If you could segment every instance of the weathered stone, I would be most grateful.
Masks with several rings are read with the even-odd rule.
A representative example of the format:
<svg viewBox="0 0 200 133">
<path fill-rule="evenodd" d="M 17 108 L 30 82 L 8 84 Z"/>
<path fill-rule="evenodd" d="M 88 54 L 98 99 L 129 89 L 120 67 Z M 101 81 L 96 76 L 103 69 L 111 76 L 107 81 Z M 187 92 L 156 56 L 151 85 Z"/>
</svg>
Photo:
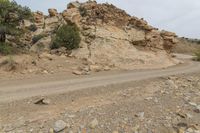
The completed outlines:
<svg viewBox="0 0 200 133">
<path fill-rule="evenodd" d="M 83 72 L 78 70 L 74 70 L 72 73 L 76 75 L 82 75 L 83 73 Z"/>
<path fill-rule="evenodd" d="M 44 29 L 40 28 L 38 29 L 33 33 L 31 34 L 34 36 L 36 36 L 42 34 L 44 31 Z"/>
<path fill-rule="evenodd" d="M 55 30 L 55 29 L 59 27 L 59 20 L 57 16 L 52 16 L 54 17 L 46 18 L 45 21 L 45 30 L 44 28 L 45 32 L 51 32 Z"/>
<path fill-rule="evenodd" d="M 32 22 L 28 20 L 23 20 L 23 23 L 24 27 L 28 27 L 32 25 Z"/>
<path fill-rule="evenodd" d="M 95 118 L 89 125 L 89 126 L 91 129 L 95 129 L 98 125 L 98 120 Z"/>
<path fill-rule="evenodd" d="M 75 8 L 79 8 L 81 4 L 77 1 L 73 2 L 71 2 L 67 5 L 67 9 Z"/>
<path fill-rule="evenodd" d="M 52 128 L 50 128 L 48 133 L 54 133 L 54 129 Z"/>
<path fill-rule="evenodd" d="M 98 72 L 102 70 L 102 67 L 95 65 L 90 65 L 89 67 L 90 71 L 93 71 Z"/>
<path fill-rule="evenodd" d="M 52 60 L 54 59 L 54 56 L 48 53 L 45 53 L 45 52 L 39 55 L 40 60 L 41 59 L 45 59 Z"/>
<path fill-rule="evenodd" d="M 30 51 L 37 52 L 41 52 L 44 51 L 42 52 L 46 51 L 50 51 L 50 49 L 51 37 L 49 36 L 47 37 L 45 37 L 41 39 L 35 44 L 31 47 Z"/>
<path fill-rule="evenodd" d="M 177 35 L 175 33 L 163 30 L 161 32 L 162 37 L 163 36 L 172 36 L 176 37 Z"/>
<path fill-rule="evenodd" d="M 185 133 L 185 130 L 183 128 L 179 128 L 178 131 L 178 133 Z"/>
<path fill-rule="evenodd" d="M 57 10 L 55 9 L 50 8 L 52 9 L 48 9 L 49 15 L 51 17 L 57 16 L 58 14 Z"/>
<path fill-rule="evenodd" d="M 98 66 L 102 66 L 101 70 L 105 70 L 103 66 L 108 66 L 113 69 L 132 69 L 145 66 L 159 66 L 155 64 L 163 65 L 164 67 L 176 64 L 176 62 L 172 61 L 168 55 L 168 54 L 172 49 L 177 42 L 175 34 L 170 32 L 164 31 L 161 32 L 155 28 L 149 25 L 144 19 L 140 19 L 136 17 L 132 17 L 122 10 L 115 7 L 115 6 L 107 4 L 98 4 L 94 1 L 90 1 L 83 3 L 73 2 L 68 5 L 68 9 L 64 10 L 60 15 L 56 9 L 49 9 L 49 16 L 44 16 L 42 12 L 34 12 L 35 23 L 38 29 L 32 33 L 32 36 L 41 34 L 54 35 L 56 29 L 60 27 L 61 25 L 69 23 L 76 23 L 80 30 L 82 40 L 80 44 L 80 48 L 72 51 L 71 56 L 81 59 L 85 59 L 90 58 L 94 64 Z M 45 40 L 45 38 L 38 41 L 36 45 L 30 46 L 32 51 L 36 52 L 41 51 L 49 51 L 49 45 L 51 39 Z M 56 49 L 50 53 L 61 54 Z M 24 44 L 30 43 L 30 38 L 27 38 Z M 80 13 L 82 8 L 84 14 Z"/>
<path fill-rule="evenodd" d="M 63 17 L 66 21 L 70 21 L 77 24 L 78 26 L 81 19 L 81 16 L 79 10 L 76 8 L 72 8 L 64 11 L 63 11 L 62 15 Z"/>
<path fill-rule="evenodd" d="M 33 14 L 34 15 L 34 19 L 36 26 L 42 28 L 44 24 L 44 16 L 42 12 L 38 11 Z"/>
<path fill-rule="evenodd" d="M 139 131 L 140 126 L 138 125 L 137 125 L 133 127 L 132 130 L 133 133 L 138 133 Z"/>
<path fill-rule="evenodd" d="M 60 120 L 56 121 L 53 128 L 56 133 L 57 133 L 65 129 L 67 125 L 63 120 Z"/>
<path fill-rule="evenodd" d="M 142 112 L 139 112 L 139 113 L 135 115 L 137 117 L 142 120 L 143 118 L 144 120 L 144 114 L 146 113 Z"/>
<path fill-rule="evenodd" d="M 50 99 L 45 98 L 41 98 L 35 102 L 33 103 L 36 104 L 45 105 L 49 105 L 51 101 L 50 100 Z"/>
<path fill-rule="evenodd" d="M 163 43 L 164 45 L 164 40 L 163 39 L 160 35 L 160 32 L 156 30 L 152 30 L 154 31 L 148 32 L 146 33 L 147 45 L 148 47 L 160 49 L 164 50 L 164 46 Z"/>
<path fill-rule="evenodd" d="M 104 71 L 108 71 L 112 69 L 108 66 L 105 66 L 104 69 Z"/>
</svg>

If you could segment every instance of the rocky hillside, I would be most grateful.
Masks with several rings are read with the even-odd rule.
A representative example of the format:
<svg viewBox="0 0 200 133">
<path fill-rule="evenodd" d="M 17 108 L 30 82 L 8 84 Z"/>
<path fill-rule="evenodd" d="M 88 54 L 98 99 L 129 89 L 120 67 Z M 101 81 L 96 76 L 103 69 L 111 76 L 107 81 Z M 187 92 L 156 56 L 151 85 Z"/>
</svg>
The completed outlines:
<svg viewBox="0 0 200 133">
<path fill-rule="evenodd" d="M 186 38 L 178 38 L 179 41 L 178 42 L 176 46 L 174 47 L 173 52 L 180 53 L 189 54 L 193 54 L 199 51 L 200 51 L 200 42 L 199 40 L 195 40 L 194 38 L 194 40 Z"/>
<path fill-rule="evenodd" d="M 34 13 L 34 23 L 28 20 L 24 20 L 24 23 L 20 26 L 23 28 L 31 29 L 26 32 L 22 39 L 22 45 L 31 51 L 40 53 L 45 51 L 53 54 L 60 53 L 58 54 L 66 53 L 67 49 L 63 48 L 55 50 L 51 50 L 50 47 L 52 39 L 55 35 L 55 33 L 63 24 L 74 23 L 78 26 L 80 30 L 81 38 L 80 48 L 67 52 L 68 56 L 86 60 L 88 65 L 93 65 L 93 67 L 101 69 L 108 68 L 130 69 L 141 68 L 152 68 L 165 67 L 173 65 L 177 63 L 177 61 L 171 59 L 169 54 L 177 42 L 176 35 L 177 34 L 165 31 L 159 31 L 158 29 L 151 26 L 143 19 L 136 18 L 129 15 L 124 11 L 115 7 L 115 6 L 108 4 L 99 4 L 94 1 L 89 1 L 84 3 L 74 2 L 68 4 L 67 9 L 60 13 L 58 13 L 56 9 L 49 9 L 49 15 L 47 16 L 40 12 L 39 11 Z M 37 40 L 33 42 L 36 37 Z"/>
</svg>

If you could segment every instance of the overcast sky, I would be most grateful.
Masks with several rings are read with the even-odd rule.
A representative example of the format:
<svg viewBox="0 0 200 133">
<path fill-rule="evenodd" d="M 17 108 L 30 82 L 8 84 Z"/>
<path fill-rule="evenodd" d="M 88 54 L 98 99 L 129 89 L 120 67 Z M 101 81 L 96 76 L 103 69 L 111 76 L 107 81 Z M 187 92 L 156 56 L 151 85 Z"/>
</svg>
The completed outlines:
<svg viewBox="0 0 200 133">
<path fill-rule="evenodd" d="M 200 0 L 96 0 L 99 2 L 106 2 L 111 3 L 122 9 L 126 10 L 127 12 L 133 16 L 136 16 L 140 18 L 144 18 L 146 20 L 152 25 L 161 29 L 163 29 L 175 32 L 180 36 L 183 36 L 193 38 L 200 38 Z M 49 8 L 55 8 L 59 10 L 57 11 L 61 11 L 65 9 L 67 4 L 72 0 L 15 0 L 20 4 L 25 5 L 30 7 L 33 11 L 39 10 L 45 12 L 47 12 L 48 7 Z M 83 1 L 85 0 L 81 0 L 79 1 Z"/>
</svg>

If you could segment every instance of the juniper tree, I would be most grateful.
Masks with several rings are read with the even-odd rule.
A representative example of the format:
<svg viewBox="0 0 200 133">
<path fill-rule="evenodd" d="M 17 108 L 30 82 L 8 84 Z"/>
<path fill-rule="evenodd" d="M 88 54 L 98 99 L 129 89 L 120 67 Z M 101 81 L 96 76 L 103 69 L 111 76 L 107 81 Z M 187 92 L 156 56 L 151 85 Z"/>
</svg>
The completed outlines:
<svg viewBox="0 0 200 133">
<path fill-rule="evenodd" d="M 1 44 L 5 43 L 6 39 L 6 35 L 15 35 L 15 36 L 19 35 L 23 33 L 21 29 L 18 28 L 19 24 L 23 22 L 24 19 L 30 19 L 32 18 L 32 14 L 30 9 L 28 7 L 24 7 L 18 4 L 14 1 L 6 0 L 0 0 L 0 44 Z"/>
</svg>

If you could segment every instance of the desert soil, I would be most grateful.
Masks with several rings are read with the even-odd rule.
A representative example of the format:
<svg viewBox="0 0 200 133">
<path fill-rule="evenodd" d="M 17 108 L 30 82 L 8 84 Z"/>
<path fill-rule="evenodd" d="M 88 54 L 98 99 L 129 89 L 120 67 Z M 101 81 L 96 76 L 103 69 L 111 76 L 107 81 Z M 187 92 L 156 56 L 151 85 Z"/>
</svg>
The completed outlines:
<svg viewBox="0 0 200 133">
<path fill-rule="evenodd" d="M 52 76 L 52 80 L 45 80 L 46 83 L 39 83 L 39 85 L 45 86 L 47 95 L 40 96 L 44 94 L 28 95 L 29 89 L 26 90 L 26 86 L 30 85 L 31 94 L 37 93 L 40 88 L 34 87 L 39 81 L 43 82 L 42 78 L 28 79 L 24 79 L 24 82 L 16 79 L 10 81 L 6 80 L 2 81 L 0 105 L 0 132 L 4 133 L 53 133 L 54 131 L 58 131 L 62 133 L 200 133 L 200 127 L 200 73 L 198 72 L 200 68 L 198 63 L 188 63 L 178 66 L 160 70 L 113 72 L 107 72 L 90 75 L 89 78 L 84 76 L 67 77 L 71 79 L 72 84 L 79 84 L 76 90 L 71 89 L 67 91 L 63 90 L 70 83 L 66 83 L 67 79 L 62 81 L 61 82 L 62 87 L 61 92 L 53 91 L 57 87 L 53 88 L 48 84 L 52 82 L 53 85 L 58 86 L 60 81 L 51 81 L 55 79 Z M 19 84 L 22 86 L 22 94 L 27 94 L 27 97 L 18 97 L 20 91 Z M 95 85 L 99 80 L 102 84 L 98 86 L 90 86 L 92 78 Z M 35 103 L 41 99 L 45 99 L 36 104 Z M 84 89 L 80 89 L 82 85 L 85 86 Z M 123 83 L 120 79 L 126 79 Z M 110 81 L 116 81 L 110 84 L 109 83 Z M 58 79 L 63 79 L 61 75 Z M 86 84 L 82 83 L 86 80 Z M 51 90 L 48 93 L 48 88 Z M 13 100 L 13 93 L 15 95 Z"/>
</svg>

